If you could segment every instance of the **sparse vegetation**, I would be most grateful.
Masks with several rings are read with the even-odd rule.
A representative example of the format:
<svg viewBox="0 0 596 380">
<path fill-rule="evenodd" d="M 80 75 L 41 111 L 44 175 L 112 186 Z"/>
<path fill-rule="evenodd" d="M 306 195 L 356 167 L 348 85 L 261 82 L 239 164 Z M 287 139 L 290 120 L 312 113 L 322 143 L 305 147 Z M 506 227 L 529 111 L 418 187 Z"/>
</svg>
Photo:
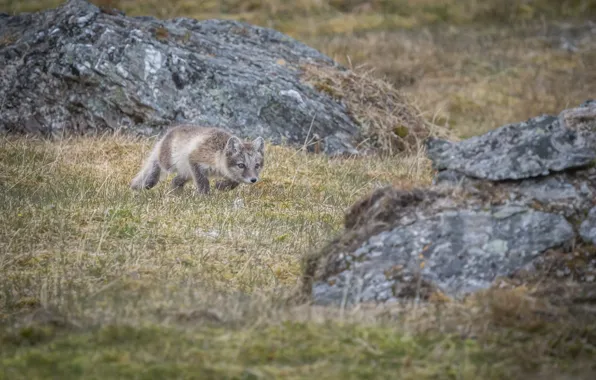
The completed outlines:
<svg viewBox="0 0 596 380">
<path fill-rule="evenodd" d="M 308 378 L 499 379 L 509 378 L 592 379 L 595 373 L 596 321 L 565 302 L 552 301 L 553 293 L 565 300 L 566 294 L 510 284 L 460 302 L 436 298 L 427 306 L 362 306 L 352 311 L 290 303 L 301 272 L 301 257 L 332 237 L 341 227 L 344 210 L 375 187 L 391 183 L 403 188 L 429 185 L 432 173 L 428 162 L 418 150 L 401 156 L 335 160 L 282 147 L 267 146 L 267 163 L 261 183 L 205 198 L 195 196 L 191 185 L 180 195 L 169 194 L 164 182 L 151 191 L 134 194 L 127 187 L 152 143 L 119 136 L 48 141 L 22 137 L 3 137 L 0 141 L 0 363 L 0 379 L 43 378 L 60 373 L 62 378 Z M 421 115 L 394 113 L 381 106 L 367 114 L 353 115 L 378 129 L 379 144 L 398 144 L 403 139 L 422 137 L 430 124 L 448 125 L 460 137 L 479 134 L 497 126 L 580 103 L 596 94 L 596 47 L 591 29 L 582 22 L 596 16 L 594 1 L 359 0 L 173 1 L 93 0 L 97 5 L 120 8 L 130 15 L 154 15 L 158 17 L 233 18 L 279 29 L 317 48 L 349 67 L 361 67 L 371 80 L 383 77 L 406 94 L 408 101 L 392 93 L 397 103 L 414 102 Z M 313 85 L 335 97 L 354 103 L 366 89 L 317 74 Z M 0 12 L 28 12 L 59 5 L 57 0 L 0 0 Z M 403 130 L 419 118 L 420 131 Z M 168 30 L 157 30 L 156 36 L 167 39 Z M 562 21 L 575 22 L 569 29 Z"/>
<path fill-rule="evenodd" d="M 430 177 L 429 165 L 423 157 L 351 159 L 339 161 L 280 147 L 267 146 L 268 166 L 260 184 L 214 195 L 208 200 L 196 198 L 190 185 L 179 195 L 169 194 L 166 185 L 135 195 L 126 188 L 151 143 L 120 137 L 70 139 L 58 142 L 19 138 L 3 138 L 0 143 L 1 245 L 1 328 L 3 378 L 42 378 L 57 370 L 64 378 L 133 376 L 147 378 L 199 376 L 209 378 L 301 378 L 322 372 L 329 378 L 387 377 L 399 372 L 404 378 L 502 378 L 545 371 L 554 377 L 563 373 L 589 374 L 593 364 L 596 325 L 532 295 L 534 290 L 525 287 L 490 291 L 463 304 L 439 298 L 426 307 L 362 307 L 351 311 L 288 303 L 300 274 L 302 254 L 321 244 L 340 227 L 344 210 L 374 187 L 390 183 L 404 188 L 427 185 Z"/>
</svg>

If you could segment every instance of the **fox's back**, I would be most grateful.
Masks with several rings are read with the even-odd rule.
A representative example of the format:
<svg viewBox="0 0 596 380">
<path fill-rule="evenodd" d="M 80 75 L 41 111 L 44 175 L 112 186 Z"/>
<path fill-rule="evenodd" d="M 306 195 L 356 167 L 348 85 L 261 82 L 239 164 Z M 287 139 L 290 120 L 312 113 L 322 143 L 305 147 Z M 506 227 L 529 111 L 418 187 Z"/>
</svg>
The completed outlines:
<svg viewBox="0 0 596 380">
<path fill-rule="evenodd" d="M 176 171 L 190 173 L 189 162 L 199 163 L 212 167 L 217 165 L 217 153 L 223 150 L 231 134 L 221 129 L 211 127 L 207 127 L 188 125 L 181 125 L 172 128 L 165 134 L 161 142 L 159 160 L 161 165 L 169 170 L 177 169 Z"/>
</svg>

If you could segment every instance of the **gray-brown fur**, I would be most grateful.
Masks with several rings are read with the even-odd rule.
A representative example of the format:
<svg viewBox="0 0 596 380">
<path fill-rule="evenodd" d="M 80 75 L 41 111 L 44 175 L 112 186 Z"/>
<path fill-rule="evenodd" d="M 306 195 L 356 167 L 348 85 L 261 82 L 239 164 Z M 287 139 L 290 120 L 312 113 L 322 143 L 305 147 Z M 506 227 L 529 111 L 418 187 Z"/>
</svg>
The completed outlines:
<svg viewBox="0 0 596 380">
<path fill-rule="evenodd" d="M 144 188 L 146 189 L 150 189 L 154 187 L 158 183 L 160 178 L 161 172 L 160 166 L 156 163 L 155 162 L 152 166 L 150 173 L 147 178 L 145 184 Z"/>
<path fill-rule="evenodd" d="M 172 168 L 171 156 L 172 146 L 171 147 L 174 133 L 166 133 L 162 140 L 162 142 L 159 153 L 159 160 L 160 164 L 167 168 Z"/>
<path fill-rule="evenodd" d="M 195 164 L 191 164 L 193 178 L 198 192 L 202 194 L 209 194 L 210 186 L 207 174 L 209 172 L 202 167 L 197 163 L 193 163 Z"/>
<path fill-rule="evenodd" d="M 209 176 L 218 176 L 224 178 L 214 184 L 217 190 L 231 190 L 235 188 L 241 183 L 253 183 L 257 181 L 264 164 L 264 140 L 260 137 L 252 141 L 243 141 L 237 137 L 221 129 L 186 125 L 182 125 L 172 128 L 158 141 L 142 169 L 131 182 L 131 188 L 138 190 L 143 188 L 150 189 L 158 183 L 162 175 L 162 170 L 166 173 L 176 173 L 170 185 L 173 190 L 180 190 L 191 178 L 194 182 L 198 192 L 202 194 L 209 194 Z"/>
<path fill-rule="evenodd" d="M 177 175 L 172 179 L 171 184 L 171 188 L 174 190 L 180 190 L 188 182 L 189 178 L 179 175 Z"/>
<path fill-rule="evenodd" d="M 191 162 L 214 164 L 215 157 L 214 152 L 220 151 L 224 150 L 229 139 L 234 136 L 223 130 L 212 128 L 210 128 L 205 130 L 208 134 L 207 138 L 201 145 L 201 149 L 194 150 L 189 157 Z"/>
</svg>

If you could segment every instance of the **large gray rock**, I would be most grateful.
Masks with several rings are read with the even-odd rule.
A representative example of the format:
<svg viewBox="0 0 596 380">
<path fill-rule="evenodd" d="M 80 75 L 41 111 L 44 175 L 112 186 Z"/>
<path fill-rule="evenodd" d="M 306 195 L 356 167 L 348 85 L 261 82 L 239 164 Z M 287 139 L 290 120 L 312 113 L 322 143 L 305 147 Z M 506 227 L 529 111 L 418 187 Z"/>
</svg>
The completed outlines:
<svg viewBox="0 0 596 380">
<path fill-rule="evenodd" d="M 326 277 L 324 282 L 317 282 L 313 288 L 313 296 L 321 303 L 340 302 L 344 296 L 347 302 L 391 301 L 403 297 L 426 296 L 429 290 L 438 290 L 455 297 L 488 287 L 497 276 L 506 276 L 528 264 L 538 255 L 547 249 L 563 245 L 574 237 L 573 228 L 562 216 L 509 205 L 486 210 L 478 209 L 447 210 L 431 214 L 408 225 L 398 225 L 392 229 L 372 236 L 353 252 L 339 255 L 334 263 L 344 269 L 338 273 Z"/>
<path fill-rule="evenodd" d="M 352 206 L 345 218 L 345 231 L 323 249 L 307 257 L 303 280 L 303 290 L 318 303 L 329 304 L 395 301 L 410 298 L 424 298 L 437 291 L 456 298 L 490 287 L 496 278 L 509 276 L 538 267 L 544 262 L 543 253 L 550 250 L 565 252 L 581 236 L 588 243 L 594 244 L 596 193 L 596 102 L 586 102 L 579 107 L 562 112 L 559 117 L 543 116 L 521 123 L 508 125 L 487 134 L 456 143 L 435 139 L 428 139 L 429 155 L 438 171 L 431 188 L 404 192 L 390 187 L 379 189 Z M 595 276 L 586 274 L 584 278 L 589 279 Z"/>
<path fill-rule="evenodd" d="M 481 136 L 477 136 L 461 142 L 455 143 L 433 138 L 429 139 L 427 144 L 428 154 L 437 170 L 451 170 L 473 178 L 493 180 L 516 180 L 540 176 L 588 165 L 596 159 L 596 139 L 593 134 L 586 134 L 573 128 L 569 128 L 558 117 L 545 115 L 521 123 L 505 125 Z M 595 106 L 591 103 L 587 103 L 579 109 L 586 109 L 585 114 L 589 114 Z"/>
<path fill-rule="evenodd" d="M 175 121 L 192 122 L 223 127 L 246 137 L 264 136 L 274 143 L 286 142 L 301 146 L 309 137 L 318 136 L 323 151 L 329 154 L 357 153 L 352 144 L 361 132 L 344 105 L 301 81 L 301 64 L 312 64 L 344 70 L 325 55 L 279 32 L 234 21 L 214 20 L 199 21 L 183 18 L 164 21 L 149 17 L 127 17 L 116 12 L 105 12 L 83 0 L 70 0 L 61 7 L 43 12 L 12 16 L 0 14 L 0 131 L 38 133 L 58 136 L 65 132 L 87 133 L 120 130 L 152 134 Z"/>
</svg>

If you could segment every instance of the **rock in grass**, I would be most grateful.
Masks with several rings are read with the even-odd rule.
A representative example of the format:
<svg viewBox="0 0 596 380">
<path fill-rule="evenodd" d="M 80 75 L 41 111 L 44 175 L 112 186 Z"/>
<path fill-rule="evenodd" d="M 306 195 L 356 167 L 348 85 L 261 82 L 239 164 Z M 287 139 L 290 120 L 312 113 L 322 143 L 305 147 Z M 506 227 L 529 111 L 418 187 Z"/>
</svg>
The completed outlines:
<svg viewBox="0 0 596 380">
<path fill-rule="evenodd" d="M 545 115 L 520 123 L 506 125 L 482 135 L 461 142 L 455 143 L 433 138 L 428 140 L 428 154 L 437 170 L 451 170 L 473 178 L 484 179 L 495 181 L 508 180 L 517 180 L 547 175 L 587 165 L 596 160 L 596 142 L 593 134 L 587 134 L 565 125 L 559 117 Z M 586 104 L 585 108 L 588 115 L 590 106 Z"/>
<path fill-rule="evenodd" d="M 431 188 L 405 191 L 389 187 L 377 190 L 352 206 L 345 218 L 345 230 L 323 249 L 306 257 L 302 290 L 318 304 L 353 304 L 361 302 L 384 302 L 408 299 L 424 299 L 437 292 L 456 298 L 490 287 L 496 278 L 514 275 L 523 269 L 532 270 L 547 250 L 557 249 L 563 252 L 579 239 L 578 232 L 588 244 L 594 244 L 596 193 L 596 169 L 593 164 L 596 145 L 596 103 L 587 102 L 580 107 L 564 111 L 558 117 L 544 116 L 522 123 L 512 124 L 480 136 L 456 143 L 432 139 L 429 143 L 429 156 L 439 171 Z"/>
<path fill-rule="evenodd" d="M 0 17 L 0 131 L 33 133 L 57 136 L 73 133 L 101 133 L 118 130 L 149 135 L 157 133 L 170 123 L 180 121 L 223 127 L 246 138 L 262 135 L 276 144 L 285 142 L 296 147 L 308 142 L 309 149 L 333 155 L 346 153 L 357 154 L 354 145 L 367 138 L 359 122 L 351 115 L 360 113 L 349 109 L 342 100 L 332 95 L 313 78 L 305 78 L 306 66 L 311 74 L 319 68 L 339 77 L 348 71 L 323 54 L 277 31 L 230 20 L 197 20 L 186 18 L 163 20 L 150 17 L 128 17 L 118 12 L 106 12 L 83 0 L 70 0 L 60 7 L 37 13 Z M 395 114 L 406 115 L 414 125 L 405 124 L 413 130 L 422 124 L 406 103 L 395 109 Z M 363 109 L 370 108 L 370 104 L 362 104 Z"/>
</svg>

